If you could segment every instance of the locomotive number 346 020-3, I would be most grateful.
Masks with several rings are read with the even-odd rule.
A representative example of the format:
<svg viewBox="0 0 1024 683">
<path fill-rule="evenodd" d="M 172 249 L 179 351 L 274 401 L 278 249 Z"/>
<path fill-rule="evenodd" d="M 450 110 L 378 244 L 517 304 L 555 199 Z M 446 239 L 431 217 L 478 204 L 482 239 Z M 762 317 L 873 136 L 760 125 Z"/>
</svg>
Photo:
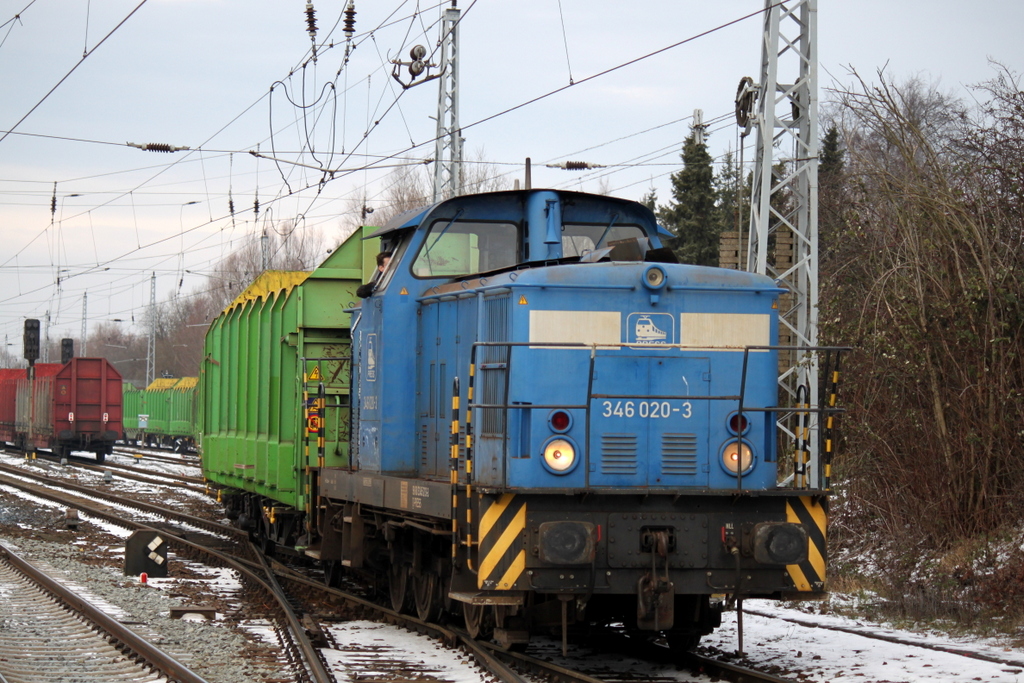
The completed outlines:
<svg viewBox="0 0 1024 683">
<path fill-rule="evenodd" d="M 692 415 L 692 406 L 690 402 L 684 402 L 677 405 L 669 401 L 607 401 L 602 401 L 602 417 L 620 417 L 631 418 L 635 416 L 642 418 L 668 418 L 678 416 L 689 419 Z"/>
</svg>

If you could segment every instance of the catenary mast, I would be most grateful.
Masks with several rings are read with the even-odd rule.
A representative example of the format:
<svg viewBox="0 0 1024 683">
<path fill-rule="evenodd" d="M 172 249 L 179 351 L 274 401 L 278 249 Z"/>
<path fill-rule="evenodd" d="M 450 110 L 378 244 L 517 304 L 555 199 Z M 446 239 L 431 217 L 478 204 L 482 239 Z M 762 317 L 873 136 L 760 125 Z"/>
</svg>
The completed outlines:
<svg viewBox="0 0 1024 683">
<path fill-rule="evenodd" d="M 748 133 L 752 125 L 757 130 L 747 260 L 747 270 L 770 276 L 788 293 L 780 298 L 780 343 L 812 347 L 818 345 L 818 128 L 817 58 L 817 0 L 766 0 L 765 5 L 760 82 L 743 82 L 737 99 L 738 116 L 745 100 L 756 109 L 746 120 Z M 794 402 L 818 405 L 818 359 L 815 353 L 780 353 L 780 391 Z M 809 444 L 812 469 L 819 461 L 817 420 L 812 414 Z M 793 438 L 796 430 L 793 414 L 780 416 L 779 426 Z M 819 481 L 820 471 L 809 473 L 809 481 Z"/>
<path fill-rule="evenodd" d="M 462 194 L 462 146 L 461 130 L 458 118 L 458 29 L 461 11 L 454 6 L 445 10 L 441 28 L 441 45 L 439 87 L 433 192 L 433 200 L 436 202 Z"/>
</svg>

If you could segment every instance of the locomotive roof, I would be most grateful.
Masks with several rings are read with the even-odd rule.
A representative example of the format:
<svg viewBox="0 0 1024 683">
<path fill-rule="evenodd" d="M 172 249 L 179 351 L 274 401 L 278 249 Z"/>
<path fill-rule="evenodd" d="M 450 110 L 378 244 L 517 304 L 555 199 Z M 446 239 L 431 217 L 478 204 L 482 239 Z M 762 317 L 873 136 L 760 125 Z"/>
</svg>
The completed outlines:
<svg viewBox="0 0 1024 683">
<path fill-rule="evenodd" d="M 419 226 L 425 216 L 444 204 L 464 201 L 468 196 L 476 199 L 485 198 L 489 196 L 496 197 L 521 196 L 524 203 L 529 195 L 535 192 L 543 191 L 539 189 L 504 191 L 461 196 L 401 213 L 390 220 L 383 226 L 372 233 L 364 239 L 383 236 L 400 230 Z M 610 203 L 629 204 L 641 211 L 650 211 L 645 206 L 632 200 L 580 192 L 557 190 L 542 190 L 549 192 L 555 192 L 560 196 L 568 198 L 577 197 L 584 197 L 603 200 Z M 662 236 L 674 236 L 657 223 L 658 234 Z M 652 223 L 656 223 L 653 213 L 651 213 Z"/>
</svg>

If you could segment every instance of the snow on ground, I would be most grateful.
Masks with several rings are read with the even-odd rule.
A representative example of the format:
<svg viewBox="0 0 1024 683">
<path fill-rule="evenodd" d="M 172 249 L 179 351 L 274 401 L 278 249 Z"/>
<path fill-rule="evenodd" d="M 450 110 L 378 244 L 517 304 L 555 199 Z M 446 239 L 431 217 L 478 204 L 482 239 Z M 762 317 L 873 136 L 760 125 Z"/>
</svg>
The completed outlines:
<svg viewBox="0 0 1024 683">
<path fill-rule="evenodd" d="M 768 601 L 748 600 L 744 604 L 745 662 L 756 668 L 774 666 L 782 676 L 811 682 L 852 680 L 861 683 L 958 683 L 962 681 L 1024 683 L 1024 650 L 1010 648 L 996 640 L 956 639 L 937 634 L 905 631 L 868 621 L 802 611 Z M 340 680 L 358 681 L 373 680 L 382 658 L 392 662 L 388 669 L 406 666 L 419 680 L 464 683 L 480 681 L 483 674 L 473 661 L 457 651 L 447 650 L 434 640 L 388 625 L 355 620 L 330 627 L 339 648 L 326 653 Z M 726 612 L 720 629 L 702 639 L 701 646 L 732 654 L 737 648 L 736 613 Z M 239 586 L 236 577 L 228 570 L 212 570 L 207 578 L 223 596 L 237 597 Z M 914 642 L 940 643 L 948 652 L 923 649 L 909 645 L 868 638 L 860 634 L 872 634 Z M 690 680 L 686 674 L 652 664 L 639 666 L 667 680 Z M 998 663 L 961 657 L 956 651 L 976 652 L 1010 662 Z M 60 508 L 55 504 L 2 486 L 5 491 L 42 506 Z M 99 520 L 89 520 L 118 537 L 127 536 L 126 530 Z M 53 465 L 49 468 L 51 476 L 67 476 L 65 469 Z M 152 589 L 165 589 L 164 580 L 150 579 Z M 186 467 L 160 463 L 170 473 Z M 848 632 L 831 631 L 814 625 L 840 627 Z M 126 487 L 145 486 L 124 481 Z M 261 628 L 253 623 L 251 631 L 258 632 Z M 274 639 L 269 628 L 265 636 Z M 595 653 L 596 659 L 607 653 Z"/>
<path fill-rule="evenodd" d="M 932 633 L 920 634 L 838 616 L 811 614 L 779 605 L 770 601 L 749 600 L 744 603 L 744 649 L 747 661 L 756 668 L 773 665 L 788 671 L 804 671 L 804 681 L 832 681 L 849 679 L 865 683 L 957 683 L 963 681 L 1011 683 L 1024 681 L 1024 651 L 1007 648 L 994 641 L 976 641 L 958 640 Z M 737 648 L 736 612 L 726 612 L 721 629 L 701 640 L 702 646 L 713 646 L 725 652 L 735 652 Z M 952 651 L 974 652 L 1018 663 L 1010 665 L 965 658 L 961 655 L 868 638 L 858 633 L 896 637 L 902 640 L 942 645 Z M 840 632 L 803 624 L 816 624 L 841 627 L 855 632 Z"/>
<path fill-rule="evenodd" d="M 340 681 L 400 680 L 405 678 L 426 683 L 434 681 L 449 683 L 478 683 L 486 677 L 483 671 L 468 655 L 447 649 L 437 640 L 390 625 L 366 621 L 351 621 L 329 627 L 338 649 L 323 651 L 330 667 Z M 398 676 L 404 670 L 408 676 Z"/>
</svg>

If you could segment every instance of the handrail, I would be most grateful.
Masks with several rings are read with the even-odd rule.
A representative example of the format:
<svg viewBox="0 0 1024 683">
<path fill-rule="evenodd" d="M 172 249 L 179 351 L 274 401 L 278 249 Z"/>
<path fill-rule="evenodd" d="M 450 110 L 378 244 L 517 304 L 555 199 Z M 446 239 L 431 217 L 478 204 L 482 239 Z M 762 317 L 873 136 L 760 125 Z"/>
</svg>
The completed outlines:
<svg viewBox="0 0 1024 683">
<path fill-rule="evenodd" d="M 470 396 L 466 405 L 467 416 L 474 410 L 496 409 L 504 411 L 501 422 L 503 426 L 499 436 L 502 440 L 502 463 L 508 462 L 509 436 L 509 410 L 550 410 L 558 408 L 585 411 L 585 452 L 589 458 L 591 451 L 590 437 L 591 405 L 594 400 L 619 399 L 650 399 L 719 401 L 737 401 L 737 414 L 758 412 L 771 413 L 783 413 L 795 411 L 829 417 L 844 413 L 843 409 L 835 407 L 838 382 L 838 368 L 832 381 L 831 406 L 812 405 L 789 406 L 779 405 L 755 407 L 745 405 L 745 398 L 750 352 L 790 351 L 816 353 L 825 351 L 829 359 L 834 352 L 838 360 L 842 353 L 852 351 L 851 347 L 785 345 L 749 345 L 742 347 L 743 355 L 739 394 L 707 395 L 619 394 L 593 394 L 594 365 L 598 349 L 642 348 L 650 350 L 653 346 L 624 343 L 614 344 L 585 344 L 577 342 L 545 342 L 477 341 L 472 344 L 470 355 L 470 374 L 476 369 L 477 349 L 487 347 L 531 347 L 590 350 L 591 354 L 587 388 L 587 402 L 583 404 L 534 404 L 510 403 L 508 398 L 513 354 L 509 353 L 503 368 L 500 363 L 495 369 L 503 369 L 505 394 L 503 403 L 478 403 L 475 396 Z M 811 487 L 809 477 L 803 482 L 808 490 L 828 490 L 828 471 L 818 486 Z M 702 349 L 707 348 L 673 344 L 660 344 L 655 347 L 659 350 L 674 348 L 684 349 Z M 742 491 L 743 471 L 737 471 L 737 490 Z M 742 453 L 742 433 L 736 433 L 737 452 Z M 830 467 L 831 453 L 831 447 L 826 452 L 825 465 Z M 467 437 L 472 437 L 467 428 Z M 474 420 L 478 426 L 481 420 Z M 589 486 L 589 467 L 587 477 Z"/>
</svg>

